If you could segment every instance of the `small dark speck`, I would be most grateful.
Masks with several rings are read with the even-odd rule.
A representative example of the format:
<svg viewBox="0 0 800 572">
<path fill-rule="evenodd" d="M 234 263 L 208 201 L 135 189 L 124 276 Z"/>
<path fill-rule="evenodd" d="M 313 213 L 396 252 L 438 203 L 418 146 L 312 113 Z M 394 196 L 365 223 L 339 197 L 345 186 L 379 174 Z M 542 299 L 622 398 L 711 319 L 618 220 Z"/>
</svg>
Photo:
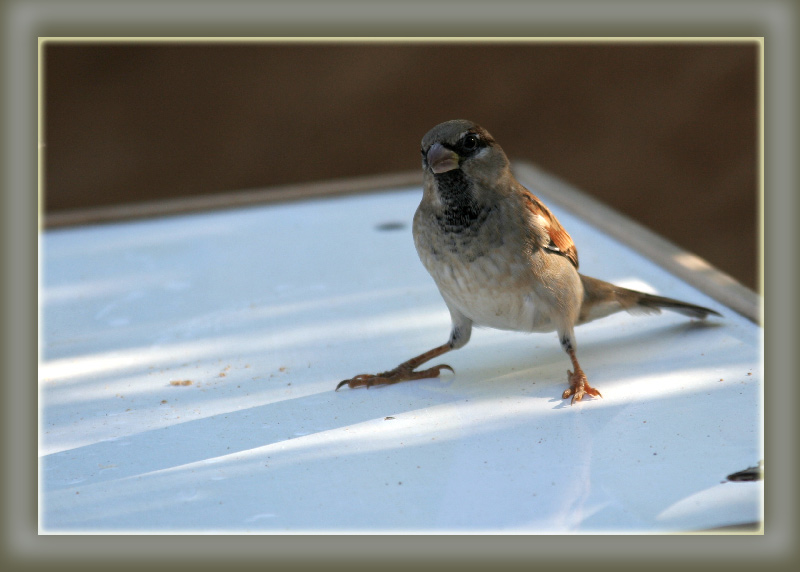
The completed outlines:
<svg viewBox="0 0 800 572">
<path fill-rule="evenodd" d="M 375 226 L 375 229 L 379 231 L 391 231 L 402 230 L 406 228 L 406 223 L 399 221 L 386 221 L 388 222 L 381 223 Z"/>
<path fill-rule="evenodd" d="M 388 416 L 383 419 L 385 420 L 391 420 L 395 419 L 395 417 L 389 416 Z"/>
</svg>

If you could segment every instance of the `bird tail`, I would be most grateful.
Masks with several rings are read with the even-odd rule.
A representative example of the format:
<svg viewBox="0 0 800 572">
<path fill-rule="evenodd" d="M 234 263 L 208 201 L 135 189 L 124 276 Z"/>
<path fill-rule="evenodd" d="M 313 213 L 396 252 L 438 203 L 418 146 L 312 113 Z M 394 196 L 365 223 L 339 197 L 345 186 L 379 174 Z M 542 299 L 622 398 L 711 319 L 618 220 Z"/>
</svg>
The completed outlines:
<svg viewBox="0 0 800 572">
<path fill-rule="evenodd" d="M 580 275 L 584 288 L 584 298 L 578 323 L 585 323 L 624 310 L 632 314 L 659 314 L 663 308 L 692 318 L 703 319 L 710 315 L 722 316 L 717 311 L 708 308 L 669 298 L 645 293 L 620 287 L 588 276 Z"/>
</svg>

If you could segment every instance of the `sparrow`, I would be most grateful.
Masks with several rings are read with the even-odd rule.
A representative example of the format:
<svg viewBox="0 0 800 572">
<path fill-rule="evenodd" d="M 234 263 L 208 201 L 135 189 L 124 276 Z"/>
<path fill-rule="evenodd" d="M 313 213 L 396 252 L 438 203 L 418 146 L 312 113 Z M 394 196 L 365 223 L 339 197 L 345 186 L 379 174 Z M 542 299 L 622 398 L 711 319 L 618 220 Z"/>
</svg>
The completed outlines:
<svg viewBox="0 0 800 572">
<path fill-rule="evenodd" d="M 423 196 L 413 219 L 413 238 L 419 258 L 434 280 L 450 313 L 452 325 L 448 342 L 407 361 L 393 369 L 376 375 L 362 374 L 338 383 L 336 390 L 344 385 L 353 388 L 437 377 L 443 369 L 455 371 L 445 363 L 418 371 L 419 366 L 452 350 L 462 348 L 469 341 L 473 325 L 522 332 L 556 332 L 561 346 L 571 360 L 572 370 L 567 369 L 568 387 L 561 396 L 575 404 L 586 396 L 602 397 L 601 393 L 590 385 L 577 359 L 574 327 L 624 310 L 632 314 L 653 314 L 665 309 L 698 319 L 721 314 L 711 309 L 673 299 L 627 289 L 579 273 L 578 253 L 571 237 L 548 208 L 513 176 L 507 155 L 487 130 L 468 120 L 451 120 L 435 126 L 422 139 Z"/>
</svg>

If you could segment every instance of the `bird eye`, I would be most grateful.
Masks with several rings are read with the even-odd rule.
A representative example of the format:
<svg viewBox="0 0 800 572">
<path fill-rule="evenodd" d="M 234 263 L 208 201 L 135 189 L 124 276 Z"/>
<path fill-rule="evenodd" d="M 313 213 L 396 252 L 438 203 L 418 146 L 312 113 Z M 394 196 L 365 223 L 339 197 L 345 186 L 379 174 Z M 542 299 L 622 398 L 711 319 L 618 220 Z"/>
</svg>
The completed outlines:
<svg viewBox="0 0 800 572">
<path fill-rule="evenodd" d="M 464 137 L 463 142 L 463 147 L 467 150 L 473 150 L 477 148 L 479 140 L 478 136 L 474 134 L 469 134 Z"/>
</svg>

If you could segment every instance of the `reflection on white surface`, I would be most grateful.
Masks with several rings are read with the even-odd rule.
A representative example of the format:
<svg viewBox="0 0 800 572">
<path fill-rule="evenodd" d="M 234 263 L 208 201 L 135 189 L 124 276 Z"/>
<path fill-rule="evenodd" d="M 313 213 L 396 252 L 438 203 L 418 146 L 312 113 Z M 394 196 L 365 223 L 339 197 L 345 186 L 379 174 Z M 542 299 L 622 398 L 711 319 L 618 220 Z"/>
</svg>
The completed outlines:
<svg viewBox="0 0 800 572">
<path fill-rule="evenodd" d="M 698 520 L 702 521 L 706 514 L 716 514 L 719 519 L 734 522 L 740 521 L 746 515 L 751 515 L 745 522 L 758 522 L 762 516 L 759 510 L 762 488 L 758 483 L 721 483 L 680 500 L 663 511 L 656 517 L 658 522 L 670 527 L 691 529 Z"/>
<path fill-rule="evenodd" d="M 553 335 L 478 330 L 465 348 L 442 357 L 457 373 L 380 388 L 332 391 L 338 381 L 358 373 L 384 370 L 447 340 L 450 314 L 416 256 L 408 225 L 399 230 L 377 231 L 386 222 L 411 220 L 421 191 L 416 190 L 48 232 L 43 238 L 40 391 L 41 526 L 44 531 L 511 531 L 520 532 L 696 530 L 759 520 L 763 484 L 723 482 L 726 476 L 761 460 L 761 329 L 565 213 L 552 209 L 577 242 L 585 274 L 708 306 L 725 316 L 706 325 L 675 315 L 637 317 L 621 314 L 577 328 L 580 362 L 604 398 L 572 406 L 560 399 L 569 363 Z"/>
</svg>

